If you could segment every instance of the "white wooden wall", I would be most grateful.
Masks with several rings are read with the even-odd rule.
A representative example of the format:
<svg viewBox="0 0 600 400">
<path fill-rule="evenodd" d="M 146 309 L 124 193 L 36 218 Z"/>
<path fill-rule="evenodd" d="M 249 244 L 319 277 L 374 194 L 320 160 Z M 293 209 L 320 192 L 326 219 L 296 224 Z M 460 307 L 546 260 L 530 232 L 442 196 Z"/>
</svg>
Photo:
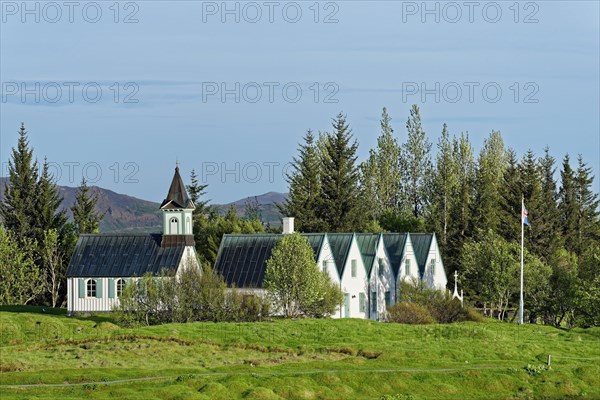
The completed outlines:
<svg viewBox="0 0 600 400">
<path fill-rule="evenodd" d="M 400 267 L 398 270 L 398 275 L 396 281 L 396 294 L 398 294 L 400 289 L 400 283 L 403 281 L 411 282 L 413 278 L 414 279 L 420 279 L 420 275 L 418 263 L 413 249 L 412 243 L 410 240 L 410 234 L 406 241 L 404 255 L 401 261 Z M 407 272 L 406 267 L 406 259 L 410 260 L 410 271 Z"/>
<path fill-rule="evenodd" d="M 69 313 L 75 312 L 79 313 L 90 312 L 107 312 L 112 311 L 113 307 L 118 305 L 117 288 L 116 286 L 117 278 L 105 278 L 69 278 L 67 282 L 67 291 L 68 295 L 67 308 Z M 87 297 L 87 280 L 92 279 L 97 281 L 96 290 L 98 291 L 101 285 L 101 292 L 98 292 L 98 297 Z M 114 285 L 113 298 L 109 297 L 109 282 L 111 279 Z M 83 293 L 80 295 L 80 281 L 83 281 Z M 126 278 L 127 281 L 134 278 Z"/>
<path fill-rule="evenodd" d="M 369 281 L 359 248 L 355 238 L 353 236 L 350 249 L 342 275 L 341 282 L 341 288 L 343 293 L 349 295 L 349 315 L 345 315 L 346 311 L 345 303 L 341 305 L 340 315 L 344 318 L 360 318 L 367 319 L 369 308 Z M 365 296 L 365 308 L 364 312 L 360 310 L 360 295 L 362 292 Z M 356 270 L 356 277 L 352 277 L 351 272 L 352 260 L 356 260 L 357 265 Z"/>
<path fill-rule="evenodd" d="M 447 278 L 436 237 L 434 234 L 429 252 L 423 278 L 429 288 L 445 291 L 447 283 Z M 432 260 L 435 260 L 435 265 L 432 272 Z"/>
<path fill-rule="evenodd" d="M 95 278 L 81 277 L 72 277 L 67 279 L 67 309 L 69 313 L 102 312 L 110 312 L 119 302 L 117 295 L 117 280 L 120 278 L 108 277 Z M 179 275 L 182 270 L 189 265 L 188 260 L 195 266 L 199 267 L 196 260 L 195 254 L 195 250 L 193 246 L 186 246 L 176 274 Z M 97 286 L 97 291 L 101 285 L 101 291 L 97 297 L 87 297 L 87 280 L 94 279 L 101 284 Z M 110 280 L 114 285 L 113 297 L 109 297 L 109 290 Z M 83 296 L 80 295 L 80 281 L 83 281 Z M 137 278 L 123 278 L 127 281 L 135 281 Z"/>
<path fill-rule="evenodd" d="M 317 264 L 320 270 L 325 269 L 329 275 L 332 281 L 340 285 L 340 279 L 339 275 L 333 255 L 327 236 L 325 235 L 317 260 Z M 338 306 L 336 310 L 332 316 L 332 318 L 340 318 L 340 307 Z"/>
<path fill-rule="evenodd" d="M 385 296 L 386 292 L 389 292 L 390 300 L 390 305 L 395 304 L 395 279 L 391 264 L 384 246 L 382 238 L 380 238 L 376 248 L 376 254 L 373 267 L 371 271 L 370 282 L 370 292 L 377 291 L 377 308 L 375 312 L 369 312 L 370 319 L 377 320 L 384 320 L 386 317 L 387 309 L 385 301 Z M 379 274 L 381 269 L 383 270 L 383 274 Z M 379 262 L 381 259 L 382 263 Z"/>
</svg>

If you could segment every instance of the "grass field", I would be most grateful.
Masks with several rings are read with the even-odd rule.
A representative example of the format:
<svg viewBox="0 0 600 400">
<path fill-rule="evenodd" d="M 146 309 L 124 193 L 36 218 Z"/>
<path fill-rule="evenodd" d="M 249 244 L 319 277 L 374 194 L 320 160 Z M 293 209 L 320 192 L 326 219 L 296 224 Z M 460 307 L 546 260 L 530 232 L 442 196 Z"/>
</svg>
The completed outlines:
<svg viewBox="0 0 600 400">
<path fill-rule="evenodd" d="M 576 329 L 569 331 L 543 326 L 519 326 L 491 321 L 445 325 L 410 326 L 359 320 L 281 320 L 259 323 L 195 323 L 124 329 L 114 324 L 109 315 L 96 315 L 88 317 L 67 317 L 63 310 L 45 310 L 33 307 L 0 307 L 0 398 L 79 399 L 119 398 L 123 399 L 381 399 L 385 394 L 395 399 L 546 399 L 573 398 L 600 399 L 600 329 Z M 551 368 L 545 367 L 549 353 L 551 357 Z"/>
</svg>

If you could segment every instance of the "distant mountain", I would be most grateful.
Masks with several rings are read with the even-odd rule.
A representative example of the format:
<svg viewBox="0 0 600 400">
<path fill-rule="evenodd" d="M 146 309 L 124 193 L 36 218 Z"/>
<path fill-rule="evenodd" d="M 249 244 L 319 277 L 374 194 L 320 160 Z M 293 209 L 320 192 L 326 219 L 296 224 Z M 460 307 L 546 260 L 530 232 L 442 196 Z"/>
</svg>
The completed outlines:
<svg viewBox="0 0 600 400">
<path fill-rule="evenodd" d="M 246 208 L 247 204 L 258 204 L 263 222 L 268 224 L 272 227 L 281 227 L 281 216 L 276 205 L 278 203 L 283 203 L 287 198 L 287 193 L 269 192 L 262 195 L 256 196 L 250 196 L 246 198 L 238 200 L 234 202 L 218 206 L 221 212 L 224 212 L 231 207 L 235 208 L 238 216 L 243 216 Z"/>
<path fill-rule="evenodd" d="M 100 225 L 100 231 L 105 232 L 159 232 L 162 228 L 162 222 L 158 203 L 140 199 L 95 186 L 90 186 L 90 193 L 98 195 L 97 211 L 106 213 Z M 233 206 L 241 217 L 244 212 L 247 202 L 258 203 L 264 223 L 268 223 L 272 226 L 281 226 L 280 217 L 275 203 L 284 202 L 288 194 L 274 192 L 270 192 L 259 196 L 252 196 L 223 205 L 217 205 L 222 213 Z M 59 186 L 60 194 L 64 197 L 63 206 L 67 211 L 68 217 L 73 217 L 70 208 L 74 204 L 77 191 L 77 187 Z M 4 199 L 4 188 L 7 178 L 0 178 L 0 200 Z"/>
</svg>

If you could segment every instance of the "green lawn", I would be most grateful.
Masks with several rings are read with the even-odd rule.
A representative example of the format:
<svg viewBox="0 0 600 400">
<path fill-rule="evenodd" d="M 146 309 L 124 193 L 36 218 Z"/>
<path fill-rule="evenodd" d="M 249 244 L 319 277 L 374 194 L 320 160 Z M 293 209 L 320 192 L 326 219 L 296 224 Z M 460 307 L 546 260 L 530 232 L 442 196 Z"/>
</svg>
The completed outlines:
<svg viewBox="0 0 600 400">
<path fill-rule="evenodd" d="M 600 329 L 576 329 L 569 331 L 543 326 L 519 326 L 495 322 L 418 326 L 379 323 L 361 320 L 282 320 L 260 323 L 209 323 L 175 324 L 134 329 L 122 329 L 113 323 L 109 315 L 96 315 L 89 317 L 67 317 L 64 311 L 29 307 L 0 307 L 0 398 L 79 399 L 83 398 L 158 399 L 360 399 L 379 399 L 385 394 L 400 399 L 470 399 L 573 398 L 600 399 Z M 551 369 L 544 368 L 549 353 L 552 357 Z"/>
</svg>

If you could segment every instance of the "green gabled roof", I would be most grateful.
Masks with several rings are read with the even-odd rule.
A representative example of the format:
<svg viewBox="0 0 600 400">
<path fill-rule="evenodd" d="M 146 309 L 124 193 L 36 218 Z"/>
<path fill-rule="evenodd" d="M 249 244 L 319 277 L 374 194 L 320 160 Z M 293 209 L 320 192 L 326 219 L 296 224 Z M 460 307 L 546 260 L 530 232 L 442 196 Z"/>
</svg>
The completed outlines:
<svg viewBox="0 0 600 400">
<path fill-rule="evenodd" d="M 357 242 L 365 267 L 367 271 L 367 276 L 370 276 L 371 271 L 374 261 L 376 254 L 378 241 L 381 234 L 371 233 L 355 233 Z"/>
<path fill-rule="evenodd" d="M 383 236 L 384 246 L 389 257 L 390 258 L 391 266 L 395 276 L 397 276 L 404 254 L 406 245 L 406 241 L 408 236 L 406 233 L 384 233 Z"/>
<path fill-rule="evenodd" d="M 302 233 L 301 236 L 306 237 L 313 251 L 316 261 L 318 258 L 324 241 L 325 235 L 324 233 Z"/>
<path fill-rule="evenodd" d="M 433 237 L 433 233 L 409 233 L 413 249 L 418 263 L 421 276 L 422 276 L 424 272 L 428 254 L 430 249 Z"/>
<path fill-rule="evenodd" d="M 261 288 L 263 284 L 266 268 L 266 262 L 270 258 L 274 245 L 285 236 L 278 234 L 225 234 L 222 239 L 215 265 L 215 271 L 222 275 L 227 285 L 231 287 L 234 286 L 238 288 Z M 325 234 L 300 234 L 308 240 L 308 242 L 317 258 L 324 240 Z"/>
<path fill-rule="evenodd" d="M 263 282 L 266 269 L 266 261 L 270 258 L 273 248 L 282 235 L 268 234 L 246 235 L 247 234 L 231 235 L 227 234 L 223 236 L 215 265 L 215 271 L 221 275 L 229 287 L 234 286 L 240 288 L 258 288 L 262 287 Z"/>
<path fill-rule="evenodd" d="M 345 264 L 351 247 L 352 239 L 354 235 L 353 233 L 328 233 L 327 235 L 331 249 L 336 265 L 340 278 L 343 274 L 343 269 Z"/>
</svg>

